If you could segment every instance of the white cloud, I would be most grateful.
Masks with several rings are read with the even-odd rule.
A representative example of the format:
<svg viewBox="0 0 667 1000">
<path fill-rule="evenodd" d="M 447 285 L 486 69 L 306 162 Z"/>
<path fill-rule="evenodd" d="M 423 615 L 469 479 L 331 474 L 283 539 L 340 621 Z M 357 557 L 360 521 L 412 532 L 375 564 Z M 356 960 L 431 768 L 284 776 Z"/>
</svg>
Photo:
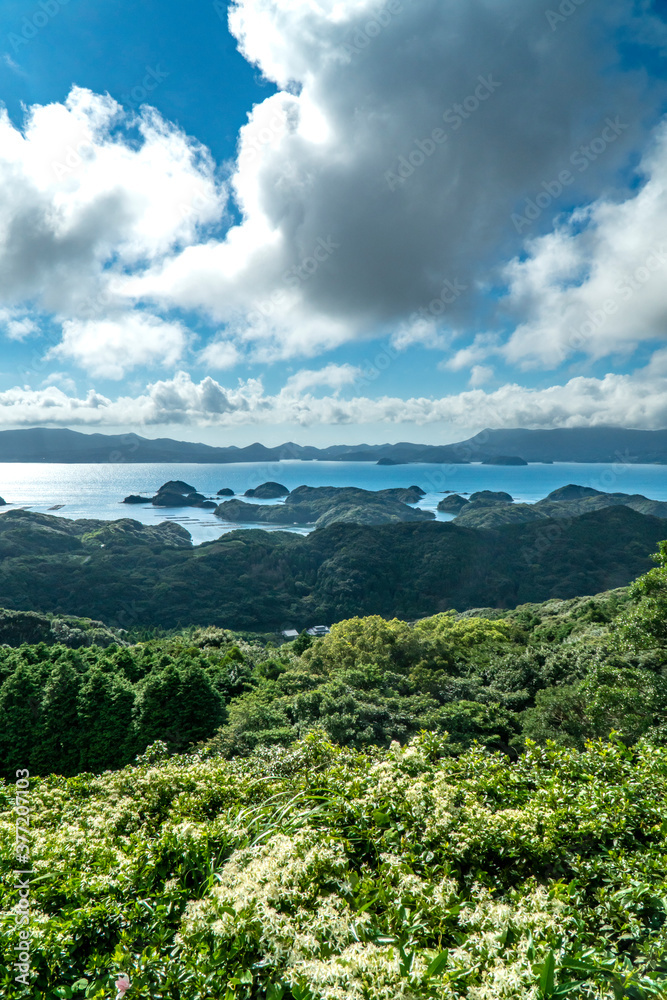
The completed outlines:
<svg viewBox="0 0 667 1000">
<path fill-rule="evenodd" d="M 614 175 L 642 134 L 640 109 L 658 98 L 640 94 L 638 77 L 600 71 L 612 54 L 615 34 L 610 27 L 636 13 L 632 0 L 611 0 L 604 13 L 609 17 L 608 32 L 593 35 L 589 20 L 600 13 L 585 5 L 577 11 L 577 31 L 553 32 L 532 1 L 426 0 L 414 4 L 401 0 L 391 16 L 378 0 L 234 0 L 229 21 L 245 56 L 281 90 L 254 108 L 240 134 L 237 168 L 230 182 L 243 217 L 223 239 L 189 248 L 127 281 L 123 292 L 158 304 L 203 309 L 245 343 L 260 360 L 319 353 L 346 341 L 398 327 L 397 342 L 445 346 L 439 334 L 471 320 L 479 303 L 480 280 L 502 255 L 516 251 L 522 243 L 511 222 L 512 208 L 560 170 L 575 147 L 590 137 L 591 123 L 603 106 L 634 121 L 592 170 L 580 174 L 571 192 L 589 197 Z M 413 314 L 438 302 L 430 322 L 415 326 Z M 390 183 L 402 163 L 404 178 Z"/>
<path fill-rule="evenodd" d="M 155 426 L 164 425 L 215 426 L 340 425 L 393 424 L 437 424 L 465 427 L 563 427 L 616 425 L 652 429 L 667 426 L 667 355 L 663 351 L 644 369 L 629 375 L 606 375 L 603 379 L 576 377 L 564 384 L 534 390 L 510 383 L 490 392 L 477 388 L 441 398 L 414 397 L 406 399 L 392 397 L 343 399 L 338 393 L 315 397 L 306 389 L 325 383 L 312 372 L 298 373 L 277 395 L 266 394 L 260 380 L 239 381 L 235 387 L 226 387 L 209 377 L 196 384 L 186 372 L 148 386 L 145 393 L 136 397 L 122 396 L 113 400 L 92 390 L 83 398 L 72 396 L 53 386 L 36 390 L 19 387 L 0 393 L 0 426 Z M 327 377 L 335 388 L 352 377 L 352 371 L 338 375 L 331 371 Z"/>
<path fill-rule="evenodd" d="M 338 391 L 345 387 L 354 383 L 361 373 L 360 369 L 349 364 L 338 365 L 330 364 L 319 370 L 302 370 L 288 377 L 287 382 L 282 392 L 285 397 L 292 396 L 299 396 L 309 389 L 323 386 Z"/>
<path fill-rule="evenodd" d="M 41 384 L 42 388 L 53 386 L 57 386 L 67 393 L 71 396 L 76 393 L 76 385 L 73 379 L 63 372 L 53 372 L 44 379 Z"/>
<path fill-rule="evenodd" d="M 512 261 L 506 272 L 511 284 L 507 304 L 514 314 L 524 318 L 511 337 L 504 351 L 509 362 L 555 366 L 579 351 L 596 358 L 632 351 L 643 341 L 664 340 L 667 335 L 667 120 L 657 131 L 654 141 L 641 166 L 644 182 L 638 192 L 621 201 L 603 198 L 572 214 L 550 234 L 530 242 L 528 259 Z"/>
<path fill-rule="evenodd" d="M 62 342 L 49 350 L 47 357 L 70 358 L 94 376 L 112 379 L 120 379 L 133 368 L 159 363 L 165 366 L 174 365 L 182 357 L 187 341 L 186 331 L 180 323 L 167 322 L 157 317 L 141 313 L 129 313 L 113 319 L 97 320 L 70 320 L 63 324 Z"/>
<path fill-rule="evenodd" d="M 487 358 L 491 355 L 499 353 L 499 337 L 494 334 L 478 334 L 471 345 L 460 349 L 452 356 L 439 364 L 438 368 L 457 371 L 467 368 L 472 368 L 479 362 Z"/>
<path fill-rule="evenodd" d="M 4 52 L 2 56 L 2 60 L 7 67 L 15 73 L 20 76 L 27 77 L 28 75 L 16 62 L 9 53 Z"/>
<path fill-rule="evenodd" d="M 24 310 L 5 308 L 0 308 L 0 324 L 9 339 L 19 341 L 38 331 L 38 325 Z"/>
<path fill-rule="evenodd" d="M 222 370 L 234 367 L 241 359 L 241 355 L 235 344 L 228 340 L 224 340 L 218 339 L 211 342 L 200 354 L 200 362 L 216 370 Z"/>
<path fill-rule="evenodd" d="M 222 219 L 227 193 L 217 182 L 210 154 L 150 108 L 143 108 L 140 114 L 128 117 L 109 96 L 101 96 L 75 86 L 65 102 L 28 108 L 22 130 L 13 125 L 6 111 L 0 107 L 0 304 L 17 309 L 27 302 L 64 320 L 105 319 L 126 302 L 118 299 L 115 282 L 124 269 L 134 270 L 200 238 L 206 226 Z"/>
<path fill-rule="evenodd" d="M 491 366 L 474 365 L 471 369 L 469 384 L 472 388 L 476 388 L 485 384 L 493 378 L 494 374 L 494 370 Z"/>
<path fill-rule="evenodd" d="M 449 346 L 453 337 L 442 332 L 436 319 L 427 315 L 414 314 L 406 322 L 401 323 L 391 339 L 392 346 L 401 351 L 415 345 L 420 345 L 428 348 L 444 350 Z"/>
<path fill-rule="evenodd" d="M 4 324 L 11 337 L 28 336 L 38 328 L 36 317 L 51 313 L 63 326 L 63 341 L 53 352 L 102 377 L 119 378 L 137 365 L 171 365 L 183 358 L 187 331 L 164 317 L 176 309 L 197 310 L 216 324 L 220 331 L 198 357 L 213 370 L 224 370 L 242 358 L 262 364 L 298 356 L 312 358 L 352 340 L 390 335 L 401 350 L 417 344 L 447 352 L 468 328 L 488 330 L 497 304 L 497 263 L 520 253 L 524 239 L 511 224 L 512 212 L 569 164 L 573 152 L 610 113 L 631 123 L 568 189 L 568 198 L 582 205 L 617 184 L 630 155 L 643 147 L 661 96 L 638 74 L 620 71 L 616 48 L 622 27 L 643 42 L 665 43 L 647 3 L 623 0 L 577 7 L 576 30 L 553 31 L 534 0 L 419 0 L 232 0 L 230 22 L 243 53 L 280 91 L 254 107 L 239 135 L 237 160 L 228 184 L 221 184 L 209 153 L 150 107 L 128 116 L 112 99 L 75 86 L 65 102 L 29 108 L 21 130 L 0 111 L 0 304 L 19 313 Z M 643 264 L 664 225 L 665 136 L 645 159 L 646 183 L 639 193 L 615 192 L 530 246 L 528 260 L 517 257 L 508 273 L 511 293 L 505 303 L 518 327 L 505 352 L 509 361 L 557 365 L 571 351 L 569 326 L 603 307 L 609 287 Z M 664 301 L 656 282 L 639 293 L 587 337 L 585 348 L 593 356 L 632 349 L 664 328 Z M 475 386 L 501 343 L 484 333 L 443 363 L 455 370 L 470 367 Z M 229 193 L 235 198 L 240 220 L 232 226 L 225 212 Z M 534 231 L 536 235 L 552 225 L 546 211 Z"/>
</svg>

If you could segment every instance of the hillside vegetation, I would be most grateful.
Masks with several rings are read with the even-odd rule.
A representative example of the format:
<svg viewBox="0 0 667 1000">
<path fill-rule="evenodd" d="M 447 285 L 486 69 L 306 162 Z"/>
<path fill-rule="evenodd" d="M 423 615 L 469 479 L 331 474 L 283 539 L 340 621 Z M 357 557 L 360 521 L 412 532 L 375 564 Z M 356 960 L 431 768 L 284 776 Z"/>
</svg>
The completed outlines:
<svg viewBox="0 0 667 1000">
<path fill-rule="evenodd" d="M 38 611 L 101 620 L 113 627 L 158 626 L 174 628 L 198 625 L 267 632 L 370 615 L 414 619 L 453 609 L 460 611 L 481 606 L 511 608 L 524 603 L 593 594 L 627 585 L 650 567 L 650 554 L 665 535 L 665 522 L 621 505 L 570 518 L 504 526 L 492 531 L 466 528 L 444 522 L 404 523 L 375 526 L 341 523 L 318 529 L 305 537 L 292 533 L 251 529 L 231 532 L 194 548 L 186 530 L 171 522 L 149 527 L 129 518 L 111 522 L 66 519 L 16 509 L 0 516 L 0 603 L 13 610 Z"/>
<path fill-rule="evenodd" d="M 519 503 L 505 502 L 489 499 L 499 494 L 489 494 L 489 498 L 482 499 L 482 494 L 476 494 L 467 501 L 456 495 L 448 497 L 441 509 L 449 509 L 456 513 L 456 521 L 459 526 L 489 530 L 494 530 L 506 524 L 515 524 L 574 517 L 611 507 L 624 506 L 640 513 L 663 519 L 667 518 L 667 502 L 652 500 L 640 494 L 607 493 L 588 487 L 581 487 L 571 484 L 554 491 L 545 498 L 531 504 Z"/>
<path fill-rule="evenodd" d="M 486 608 L 458 615 L 448 612 L 410 623 L 373 616 L 343 620 L 323 639 L 313 640 L 307 635 L 278 647 L 220 629 L 192 627 L 170 637 L 149 639 L 132 644 L 128 635 L 117 644 L 68 648 L 51 632 L 49 641 L 0 648 L 0 758 L 3 775 L 26 765 L 32 773 L 69 775 L 127 765 L 157 739 L 171 752 L 182 752 L 199 742 L 228 757 L 247 754 L 260 745 L 288 746 L 317 728 L 335 743 L 358 749 L 407 741 L 425 730 L 448 734 L 451 752 L 461 752 L 476 742 L 515 758 L 529 738 L 582 748 L 586 740 L 619 732 L 629 745 L 647 733 L 661 739 L 667 716 L 667 662 L 665 624 L 667 577 L 664 542 L 659 566 L 629 588 L 584 598 L 521 606 L 509 613 Z"/>
<path fill-rule="evenodd" d="M 129 975 L 135 1000 L 548 1000 L 656 1000 L 667 992 L 667 546 L 663 541 L 654 568 L 626 589 L 564 601 L 436 615 L 411 623 L 375 616 L 342 621 L 322 640 L 303 636 L 280 647 L 221 629 L 191 627 L 176 635 L 140 640 L 130 632 L 105 648 L 48 641 L 0 648 L 0 745 L 4 778 L 0 784 L 1 955 L 16 954 L 21 887 L 14 869 L 30 869 L 30 983 L 21 986 L 8 956 L 0 960 L 0 994 L 10 1000 L 108 1000 L 118 971 Z M 30 805 L 30 833 L 17 843 L 17 777 L 31 770 L 19 803 Z"/>
<path fill-rule="evenodd" d="M 644 1000 L 663 996 L 667 978 L 667 857 L 664 808 L 667 789 L 667 749 L 642 742 L 630 751 L 621 743 L 593 744 L 582 750 L 531 747 L 516 763 L 478 748 L 452 758 L 445 738 L 423 735 L 406 746 L 365 753 L 338 748 L 315 735 L 287 750 L 276 748 L 236 761 L 192 755 L 159 762 L 159 750 L 121 772 L 33 781 L 32 983 L 29 994 L 13 982 L 13 969 L 0 967 L 0 989 L 6 998 L 110 997 L 116 971 L 128 972 L 135 1000 L 278 1000 L 536 1000 L 560 996 Z M 17 938 L 7 911 L 18 899 L 14 876 L 4 868 L 3 954 L 10 954 Z M 0 843 L 9 853 L 13 839 L 12 788 L 0 789 Z"/>
</svg>

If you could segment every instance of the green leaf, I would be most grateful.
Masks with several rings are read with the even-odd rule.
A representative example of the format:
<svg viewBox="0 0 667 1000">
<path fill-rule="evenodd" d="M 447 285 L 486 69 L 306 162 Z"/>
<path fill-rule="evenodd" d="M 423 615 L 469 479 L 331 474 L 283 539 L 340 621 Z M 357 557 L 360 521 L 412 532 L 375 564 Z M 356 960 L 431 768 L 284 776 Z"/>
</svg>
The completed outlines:
<svg viewBox="0 0 667 1000">
<path fill-rule="evenodd" d="M 584 980 L 572 981 L 558 986 L 551 995 L 552 998 L 567 996 L 572 993 L 579 990 L 581 986 L 585 985 L 589 981 L 585 978 Z"/>
<path fill-rule="evenodd" d="M 448 962 L 448 951 L 442 951 L 430 964 L 426 972 L 426 976 L 429 978 L 439 975 L 444 969 Z"/>
<path fill-rule="evenodd" d="M 543 965 L 539 983 L 541 991 L 544 997 L 552 997 L 555 986 L 554 978 L 555 966 L 555 959 L 554 952 L 551 950 Z"/>
<path fill-rule="evenodd" d="M 510 947 L 514 943 L 518 936 L 515 930 L 511 924 L 508 924 L 501 934 L 499 939 L 500 943 L 503 947 Z"/>
<path fill-rule="evenodd" d="M 569 958 L 564 958 L 561 963 L 562 967 L 585 973 L 588 975 L 593 975 L 598 971 L 596 967 L 587 964 L 578 960 Z"/>
<path fill-rule="evenodd" d="M 312 1000 L 312 994 L 310 990 L 306 986 L 294 985 L 291 989 L 294 1000 Z"/>
</svg>

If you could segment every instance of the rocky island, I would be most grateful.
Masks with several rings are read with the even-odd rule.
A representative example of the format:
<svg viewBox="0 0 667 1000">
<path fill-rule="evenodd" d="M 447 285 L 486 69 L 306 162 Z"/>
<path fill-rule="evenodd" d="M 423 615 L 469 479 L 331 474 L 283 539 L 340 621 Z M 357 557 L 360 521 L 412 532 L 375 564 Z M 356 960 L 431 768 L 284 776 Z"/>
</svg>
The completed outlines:
<svg viewBox="0 0 667 1000">
<path fill-rule="evenodd" d="M 243 496 L 259 499 L 279 499 L 287 496 L 290 491 L 284 485 L 274 482 L 269 481 L 255 488 L 246 490 Z"/>
<path fill-rule="evenodd" d="M 434 520 L 435 514 L 408 505 L 418 502 L 426 494 L 418 487 L 388 489 L 374 492 L 356 488 L 322 487 L 301 486 L 287 494 L 284 503 L 269 506 L 252 504 L 239 500 L 231 500 L 221 503 L 215 510 L 215 515 L 225 521 L 282 525 L 313 525 L 320 527 L 339 522 L 373 525 L 402 522 Z M 259 497 L 262 486 L 244 495 Z"/>
<path fill-rule="evenodd" d="M 514 503 L 509 494 L 486 491 L 471 496 L 468 503 L 459 503 L 463 498 L 449 497 L 439 505 L 438 510 L 448 509 L 457 514 L 454 521 L 458 526 L 483 529 L 494 529 L 507 525 L 576 517 L 610 507 L 627 507 L 639 513 L 662 519 L 667 518 L 667 502 L 652 500 L 640 494 L 606 493 L 590 487 L 569 484 L 556 490 L 543 499 L 533 504 Z M 454 506 L 459 506 L 458 511 L 454 510 Z"/>
<path fill-rule="evenodd" d="M 151 504 L 158 507 L 193 507 L 214 509 L 217 505 L 215 501 L 209 500 L 203 495 L 197 492 L 194 487 L 182 481 L 168 481 L 160 487 L 155 496 L 151 498 L 132 494 L 125 498 L 122 502 L 128 504 Z"/>
<path fill-rule="evenodd" d="M 499 466 L 527 466 L 529 463 L 524 459 L 518 456 L 509 456 L 499 455 L 490 457 L 482 461 L 482 465 Z"/>
</svg>

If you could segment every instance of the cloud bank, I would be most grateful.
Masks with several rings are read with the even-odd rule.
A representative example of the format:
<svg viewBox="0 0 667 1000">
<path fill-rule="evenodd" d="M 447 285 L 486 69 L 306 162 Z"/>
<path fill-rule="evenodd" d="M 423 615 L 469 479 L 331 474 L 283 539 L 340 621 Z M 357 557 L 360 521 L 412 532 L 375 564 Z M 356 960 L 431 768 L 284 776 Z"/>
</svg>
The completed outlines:
<svg viewBox="0 0 667 1000">
<path fill-rule="evenodd" d="M 629 375 L 608 375 L 601 379 L 576 377 L 564 384 L 543 389 L 530 389 L 513 384 L 488 392 L 479 388 L 440 398 L 342 398 L 336 390 L 343 384 L 353 384 L 360 373 L 345 365 L 342 370 L 304 371 L 298 373 L 275 395 L 266 394 L 260 379 L 243 380 L 234 388 L 225 387 L 210 376 L 196 383 L 183 371 L 173 378 L 152 383 L 141 395 L 110 399 L 92 390 L 81 399 L 53 386 L 37 390 L 15 388 L 0 394 L 0 423 L 15 426 L 138 426 L 171 425 L 232 427 L 242 425 L 271 426 L 286 424 L 308 427 L 323 424 L 335 426 L 412 423 L 418 426 L 435 423 L 469 428 L 472 413 L 479 427 L 558 427 L 619 425 L 649 429 L 667 426 L 667 350 L 647 368 Z M 333 394 L 318 396 L 308 390 L 318 386 L 334 387 Z"/>
</svg>

